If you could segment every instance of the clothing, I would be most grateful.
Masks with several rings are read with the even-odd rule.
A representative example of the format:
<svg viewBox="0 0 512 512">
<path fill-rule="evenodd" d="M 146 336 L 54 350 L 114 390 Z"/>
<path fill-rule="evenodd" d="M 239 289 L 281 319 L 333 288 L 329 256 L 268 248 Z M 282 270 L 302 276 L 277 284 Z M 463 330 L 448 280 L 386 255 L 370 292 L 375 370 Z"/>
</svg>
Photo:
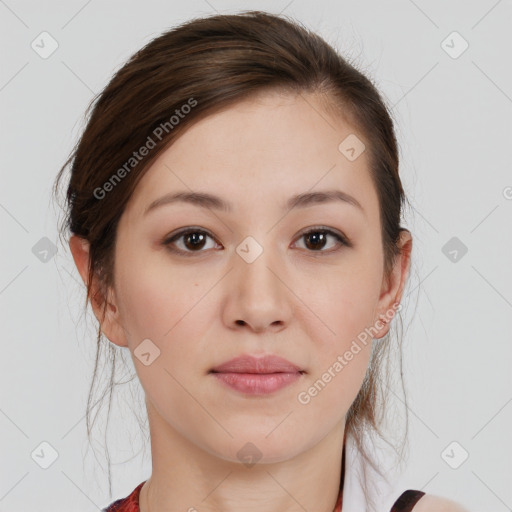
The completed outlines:
<svg viewBox="0 0 512 512">
<path fill-rule="evenodd" d="M 101 512 L 139 512 L 139 493 L 145 481 L 137 486 L 128 497 L 122 499 L 118 499 Z M 390 512 L 411 512 L 417 502 L 424 494 L 422 491 L 412 490 L 407 490 L 396 500 Z M 342 490 L 340 490 L 335 508 L 333 512 L 342 512 Z"/>
</svg>

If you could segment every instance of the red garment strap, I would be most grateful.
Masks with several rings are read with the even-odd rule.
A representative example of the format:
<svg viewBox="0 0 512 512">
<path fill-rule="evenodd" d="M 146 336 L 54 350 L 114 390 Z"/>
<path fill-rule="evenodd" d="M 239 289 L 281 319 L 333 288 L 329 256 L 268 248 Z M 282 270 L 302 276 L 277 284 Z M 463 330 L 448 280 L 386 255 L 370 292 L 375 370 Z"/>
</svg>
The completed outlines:
<svg viewBox="0 0 512 512">
<path fill-rule="evenodd" d="M 119 499 L 112 503 L 106 508 L 100 512 L 139 512 L 139 496 L 141 489 L 145 482 L 143 481 L 132 491 L 130 495 L 124 498 Z"/>
<path fill-rule="evenodd" d="M 390 512 L 410 512 L 421 497 L 425 495 L 425 493 L 421 491 L 415 490 L 406 490 L 396 501 L 392 507 Z"/>
</svg>

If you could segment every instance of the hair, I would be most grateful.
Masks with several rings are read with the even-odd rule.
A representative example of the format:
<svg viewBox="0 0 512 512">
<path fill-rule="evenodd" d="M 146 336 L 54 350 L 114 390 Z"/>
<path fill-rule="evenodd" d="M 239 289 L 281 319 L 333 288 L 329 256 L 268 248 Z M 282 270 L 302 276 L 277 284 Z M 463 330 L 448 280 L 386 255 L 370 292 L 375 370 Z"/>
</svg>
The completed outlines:
<svg viewBox="0 0 512 512">
<path fill-rule="evenodd" d="M 192 19 L 159 35 L 134 54 L 113 76 L 103 91 L 92 100 L 86 112 L 88 119 L 85 129 L 57 176 L 54 187 L 56 193 L 65 170 L 70 167 L 70 176 L 65 199 L 65 217 L 59 230 L 61 234 L 69 232 L 88 241 L 90 258 L 85 309 L 92 298 L 92 280 L 95 275 L 103 287 L 100 296 L 103 319 L 107 308 L 106 290 L 113 285 L 114 251 L 118 222 L 135 187 L 158 155 L 172 144 L 185 129 L 199 120 L 257 94 L 272 91 L 294 94 L 314 93 L 329 114 L 343 118 L 365 143 L 371 177 L 378 194 L 384 259 L 384 273 L 388 276 L 399 253 L 400 221 L 405 198 L 400 178 L 398 148 L 390 112 L 375 85 L 323 39 L 294 20 L 260 11 L 244 11 L 237 14 L 212 16 Z M 389 374 L 384 363 L 390 352 L 389 333 L 373 346 L 369 367 L 360 390 L 346 415 L 345 439 L 351 434 L 365 460 L 381 474 L 364 441 L 365 436 L 376 434 L 389 444 L 382 430 Z M 109 388 L 111 400 L 117 356 L 120 349 L 102 336 L 101 322 L 97 332 L 96 361 L 88 398 L 86 418 L 88 437 L 92 427 L 90 420 L 93 387 L 98 371 L 99 354 L 103 347 L 107 350 L 112 370 Z M 143 158 L 134 157 L 134 152 L 151 143 L 151 148 Z M 401 342 L 399 338 L 400 377 L 403 388 Z"/>
</svg>

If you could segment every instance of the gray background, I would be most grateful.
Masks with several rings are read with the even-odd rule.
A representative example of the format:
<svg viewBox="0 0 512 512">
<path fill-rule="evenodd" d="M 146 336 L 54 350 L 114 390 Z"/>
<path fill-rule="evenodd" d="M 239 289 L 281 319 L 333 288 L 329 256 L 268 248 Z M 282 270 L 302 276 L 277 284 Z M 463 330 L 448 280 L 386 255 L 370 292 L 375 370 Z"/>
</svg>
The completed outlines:
<svg viewBox="0 0 512 512">
<path fill-rule="evenodd" d="M 404 222 L 414 235 L 413 267 L 405 301 L 405 369 L 410 411 L 410 454 L 406 471 L 396 481 L 397 492 L 408 487 L 452 497 L 474 511 L 512 511 L 512 445 L 510 431 L 512 416 L 511 337 L 512 291 L 512 185 L 511 156 L 512 75 L 510 66 L 512 17 L 512 1 L 321 1 L 229 2 L 224 0 L 177 2 L 152 0 L 144 2 L 82 0 L 41 2 L 0 0 L 1 68 L 0 74 L 1 152 L 0 218 L 3 242 L 0 287 L 2 334 L 0 425 L 0 511 L 97 510 L 109 502 L 102 433 L 104 418 L 94 433 L 95 453 L 87 449 L 84 414 L 89 382 L 92 375 L 95 338 L 92 312 L 81 317 L 83 291 L 69 251 L 57 243 L 57 213 L 49 195 L 53 180 L 83 127 L 83 113 L 91 100 L 132 53 L 167 28 L 194 16 L 245 9 L 260 9 L 290 15 L 315 30 L 361 67 L 377 84 L 392 106 L 402 155 L 401 176 L 413 207 Z M 150 463 L 128 404 L 141 399 L 140 387 L 121 392 L 111 420 L 108 439 L 113 465 L 113 497 L 124 496 L 149 475 Z M 45 30 L 59 43 L 56 51 L 44 60 L 30 45 Z M 40 443 L 49 442 L 59 457 L 45 470 L 34 459 L 44 462 L 52 451 Z M 458 56 L 464 42 L 450 33 L 457 31 L 470 47 Z M 460 463 L 464 449 L 470 457 L 456 469 L 448 466 Z M 58 253 L 44 253 L 56 243 Z M 444 449 L 454 441 L 458 442 L 453 451 Z"/>
</svg>

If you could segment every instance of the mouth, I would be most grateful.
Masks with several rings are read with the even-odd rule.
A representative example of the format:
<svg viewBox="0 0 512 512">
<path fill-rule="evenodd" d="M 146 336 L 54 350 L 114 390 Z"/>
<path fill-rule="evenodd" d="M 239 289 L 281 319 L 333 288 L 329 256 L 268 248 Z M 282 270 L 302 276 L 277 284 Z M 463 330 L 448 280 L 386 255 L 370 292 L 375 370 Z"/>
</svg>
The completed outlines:
<svg viewBox="0 0 512 512">
<path fill-rule="evenodd" d="M 263 395 L 273 393 L 290 385 L 300 379 L 307 372 L 298 366 L 283 358 L 273 355 L 267 355 L 263 357 L 256 357 L 248 355 L 242 355 L 213 368 L 208 373 L 212 375 L 219 381 L 231 389 L 247 395 Z"/>
<path fill-rule="evenodd" d="M 273 373 L 262 373 L 210 372 L 217 380 L 231 389 L 246 395 L 265 395 L 273 393 L 282 389 L 292 384 L 301 379 L 304 372 L 299 371 L 292 373 L 283 372 Z"/>
<path fill-rule="evenodd" d="M 229 373 L 232 374 L 242 374 L 263 375 L 273 375 L 283 373 L 294 373 L 305 374 L 306 372 L 302 370 L 291 372 L 278 371 L 272 372 L 266 372 L 248 371 L 242 372 L 244 371 L 221 371 L 211 370 L 207 373 L 212 374 L 222 373 L 225 374 Z"/>
<path fill-rule="evenodd" d="M 262 374 L 289 373 L 305 373 L 305 371 L 297 365 L 280 356 L 272 355 L 266 355 L 259 357 L 244 354 L 236 357 L 211 369 L 210 373 L 239 373 Z"/>
</svg>

